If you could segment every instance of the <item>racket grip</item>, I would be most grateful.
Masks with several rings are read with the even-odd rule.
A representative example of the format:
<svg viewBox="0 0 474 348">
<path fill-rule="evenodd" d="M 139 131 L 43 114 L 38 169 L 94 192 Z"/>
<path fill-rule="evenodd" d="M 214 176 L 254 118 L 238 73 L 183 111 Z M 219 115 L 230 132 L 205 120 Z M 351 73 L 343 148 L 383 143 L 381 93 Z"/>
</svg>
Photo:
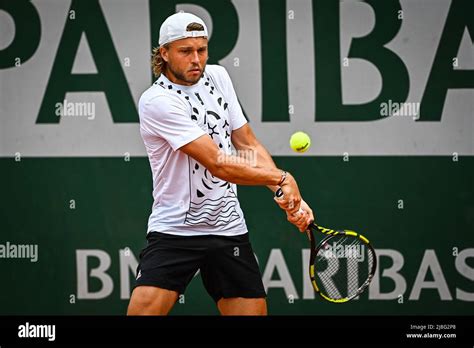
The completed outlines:
<svg viewBox="0 0 474 348">
<path fill-rule="evenodd" d="M 275 197 L 278 199 L 282 199 L 284 195 L 282 189 L 280 188 L 278 188 L 276 192 L 275 190 Z M 302 213 L 304 212 L 300 207 L 297 213 Z"/>
</svg>

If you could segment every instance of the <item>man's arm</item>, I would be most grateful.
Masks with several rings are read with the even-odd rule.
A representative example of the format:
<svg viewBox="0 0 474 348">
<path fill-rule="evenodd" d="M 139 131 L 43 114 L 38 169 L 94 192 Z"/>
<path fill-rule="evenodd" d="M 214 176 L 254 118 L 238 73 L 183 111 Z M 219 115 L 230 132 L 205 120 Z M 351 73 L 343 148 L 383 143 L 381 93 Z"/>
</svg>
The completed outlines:
<svg viewBox="0 0 474 348">
<path fill-rule="evenodd" d="M 253 156 L 256 154 L 256 158 L 255 158 L 257 165 L 266 167 L 271 168 L 277 168 L 271 156 L 262 144 L 259 142 L 248 123 L 232 132 L 231 139 L 234 146 L 238 151 L 247 151 L 251 155 L 246 158 Z M 276 192 L 279 187 L 276 185 L 266 185 L 272 192 Z"/>
<path fill-rule="evenodd" d="M 264 146 L 259 142 L 248 123 L 232 132 L 231 139 L 234 146 L 238 151 L 247 151 L 251 154 L 256 154 L 256 164 L 270 168 L 277 168 L 271 156 Z M 298 214 L 294 215 L 292 211 L 289 211 L 284 203 L 278 200 L 277 201 L 281 208 L 286 210 L 287 214 L 287 219 L 292 223 L 298 227 L 301 232 L 305 231 L 310 222 L 314 221 L 314 217 L 313 212 L 306 202 L 301 198 L 301 209 L 307 213 L 307 215 L 303 214 Z M 266 185 L 273 193 L 280 187 L 276 185 Z M 247 158 L 255 155 L 247 156 Z"/>
<path fill-rule="evenodd" d="M 292 175 L 288 173 L 284 181 L 280 183 L 282 179 L 282 170 L 278 169 L 273 163 L 273 167 L 265 167 L 260 163 L 256 166 L 247 159 L 232 155 L 228 155 L 219 149 L 209 135 L 205 134 L 185 145 L 179 149 L 200 163 L 209 170 L 211 174 L 221 179 L 232 183 L 244 185 L 259 185 L 276 186 L 280 184 L 284 194 L 283 204 L 292 206 L 287 210 L 292 213 L 296 213 L 300 207 L 301 197 L 297 184 Z"/>
</svg>

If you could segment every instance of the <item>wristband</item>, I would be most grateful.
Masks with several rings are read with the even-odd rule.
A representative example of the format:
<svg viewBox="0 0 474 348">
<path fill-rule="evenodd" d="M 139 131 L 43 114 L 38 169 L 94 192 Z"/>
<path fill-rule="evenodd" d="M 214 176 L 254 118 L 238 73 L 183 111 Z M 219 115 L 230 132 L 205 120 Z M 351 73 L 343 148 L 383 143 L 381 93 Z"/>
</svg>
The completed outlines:
<svg viewBox="0 0 474 348">
<path fill-rule="evenodd" d="M 281 186 L 285 180 L 287 176 L 288 173 L 285 171 L 281 171 L 281 179 L 279 183 L 278 182 L 278 186 Z"/>
</svg>

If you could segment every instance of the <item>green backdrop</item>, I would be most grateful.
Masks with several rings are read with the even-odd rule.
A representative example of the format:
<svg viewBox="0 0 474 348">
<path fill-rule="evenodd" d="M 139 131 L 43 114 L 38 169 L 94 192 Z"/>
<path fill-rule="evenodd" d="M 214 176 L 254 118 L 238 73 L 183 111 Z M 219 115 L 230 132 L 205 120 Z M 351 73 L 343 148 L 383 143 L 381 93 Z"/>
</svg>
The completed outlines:
<svg viewBox="0 0 474 348">
<path fill-rule="evenodd" d="M 347 163 L 342 158 L 330 157 L 314 158 L 277 157 L 276 161 L 279 166 L 292 172 L 299 181 L 304 198 L 311 204 L 318 220 L 323 226 L 351 228 L 368 236 L 377 249 L 395 249 L 404 256 L 404 264 L 400 272 L 407 285 L 403 303 L 397 298 L 389 300 L 369 299 L 367 292 L 360 300 L 344 305 L 328 304 L 319 299 L 303 299 L 303 279 L 306 275 L 306 265 L 302 265 L 301 249 L 308 247 L 306 238 L 287 222 L 284 214 L 272 200 L 271 191 L 261 187 L 239 187 L 239 196 L 246 218 L 255 252 L 263 272 L 272 249 L 280 249 L 300 299 L 289 300 L 283 289 L 277 287 L 268 289 L 269 312 L 275 314 L 472 314 L 474 303 L 456 299 L 456 288 L 473 293 L 472 273 L 474 258 L 467 258 L 466 264 L 472 274 L 470 280 L 456 270 L 453 250 L 474 249 L 474 201 L 472 175 L 474 171 L 473 157 L 460 158 L 458 163 L 447 157 L 351 157 Z M 125 312 L 129 300 L 120 298 L 119 250 L 129 247 L 136 259 L 145 241 L 146 225 L 151 206 L 151 177 L 147 158 L 131 158 L 129 162 L 119 158 L 38 159 L 24 158 L 19 162 L 6 157 L 0 160 L 0 180 L 3 184 L 0 210 L 2 215 L 1 237 L 3 241 L 20 244 L 38 244 L 39 257 L 35 264 L 25 259 L 0 259 L 0 272 L 4 284 L 0 289 L 0 314 L 120 314 Z M 110 255 L 111 265 L 107 272 L 113 278 L 114 290 L 110 295 L 100 300 L 83 300 L 70 297 L 77 294 L 76 249 L 101 249 Z M 422 289 L 418 301 L 408 299 L 426 249 L 434 249 L 453 300 L 441 301 L 437 289 Z M 216 314 L 216 309 L 197 276 L 190 285 L 182 303 L 176 305 L 172 314 Z M 383 276 L 380 281 L 380 292 L 391 292 L 395 286 L 393 280 Z M 391 257 L 381 257 L 378 273 L 392 266 Z M 90 276 L 89 291 L 98 291 L 102 285 L 98 279 Z M 98 267 L 98 258 L 89 258 L 88 270 Z M 424 281 L 432 281 L 434 275 L 428 270 Z M 281 279 L 276 269 L 271 280 Z M 71 200 L 75 200 L 75 209 L 71 209 Z M 403 209 L 399 209 L 399 200 L 403 200 Z"/>
</svg>

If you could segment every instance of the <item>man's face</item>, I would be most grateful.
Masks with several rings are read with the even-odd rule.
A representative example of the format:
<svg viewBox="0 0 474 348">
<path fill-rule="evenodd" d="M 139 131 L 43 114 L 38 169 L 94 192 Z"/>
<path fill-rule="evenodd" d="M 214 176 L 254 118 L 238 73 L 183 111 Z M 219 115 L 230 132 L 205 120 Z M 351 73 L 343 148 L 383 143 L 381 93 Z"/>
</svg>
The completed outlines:
<svg viewBox="0 0 474 348">
<path fill-rule="evenodd" d="M 189 86 L 195 84 L 201 77 L 204 71 L 208 57 L 208 52 L 207 48 L 208 42 L 207 38 L 197 37 L 199 38 L 188 38 L 175 41 L 170 43 L 168 48 L 160 47 L 161 55 L 167 63 L 167 69 L 166 74 L 170 81 L 174 83 Z"/>
</svg>

